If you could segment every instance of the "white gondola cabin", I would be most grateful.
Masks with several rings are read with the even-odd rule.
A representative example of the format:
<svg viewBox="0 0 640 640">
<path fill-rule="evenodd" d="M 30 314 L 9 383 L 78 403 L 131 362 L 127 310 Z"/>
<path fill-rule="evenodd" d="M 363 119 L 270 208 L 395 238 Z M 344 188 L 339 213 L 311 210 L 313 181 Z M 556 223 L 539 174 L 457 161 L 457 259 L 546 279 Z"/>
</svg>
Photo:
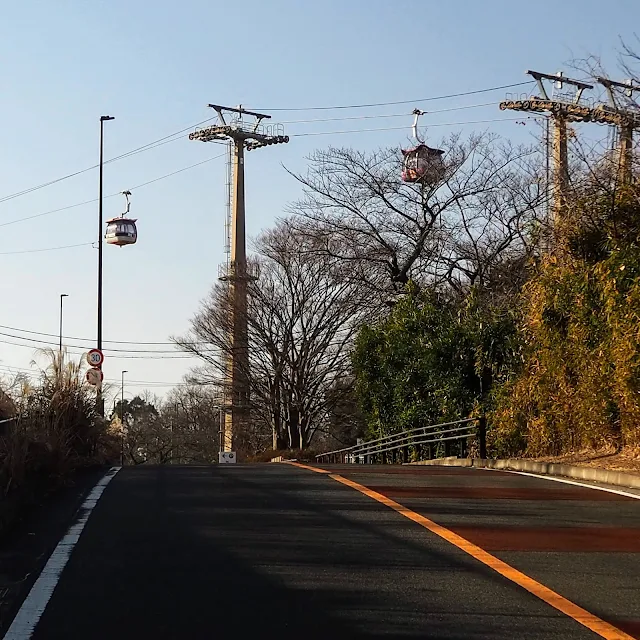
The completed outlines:
<svg viewBox="0 0 640 640">
<path fill-rule="evenodd" d="M 107 221 L 107 225 L 105 237 L 106 242 L 121 247 L 127 245 L 135 244 L 137 240 L 137 234 L 136 219 L 127 218 L 130 208 L 130 203 L 129 196 L 131 195 L 130 191 L 122 192 L 126 199 L 127 203 L 126 211 L 119 217 L 113 218 Z"/>
<path fill-rule="evenodd" d="M 417 146 L 406 150 L 402 150 L 403 160 L 402 181 L 413 183 L 420 182 L 435 183 L 442 179 L 445 171 L 444 163 L 442 157 L 444 150 L 431 148 L 424 144 L 420 144 Z"/>
<path fill-rule="evenodd" d="M 121 247 L 127 245 L 135 244 L 137 240 L 137 233 L 136 220 L 128 218 L 119 217 L 107 220 L 107 225 L 105 239 L 108 244 L 116 245 Z"/>
</svg>

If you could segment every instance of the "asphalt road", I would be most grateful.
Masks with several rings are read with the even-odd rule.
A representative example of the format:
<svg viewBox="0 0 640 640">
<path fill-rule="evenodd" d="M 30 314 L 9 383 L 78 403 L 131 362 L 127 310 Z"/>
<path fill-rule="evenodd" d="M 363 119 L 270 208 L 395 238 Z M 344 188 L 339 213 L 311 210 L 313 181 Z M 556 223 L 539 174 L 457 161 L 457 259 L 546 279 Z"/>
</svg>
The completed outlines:
<svg viewBox="0 0 640 640">
<path fill-rule="evenodd" d="M 284 464 L 201 467 L 126 467 L 113 478 L 94 508 L 32 636 L 37 640 L 243 638 L 493 638 L 560 639 L 597 638 L 597 634 L 436 534 L 371 497 L 326 475 Z M 351 466 L 324 468 L 375 491 L 482 548 L 534 580 L 633 637 L 640 637 L 640 500 L 509 473 L 454 468 Z"/>
</svg>

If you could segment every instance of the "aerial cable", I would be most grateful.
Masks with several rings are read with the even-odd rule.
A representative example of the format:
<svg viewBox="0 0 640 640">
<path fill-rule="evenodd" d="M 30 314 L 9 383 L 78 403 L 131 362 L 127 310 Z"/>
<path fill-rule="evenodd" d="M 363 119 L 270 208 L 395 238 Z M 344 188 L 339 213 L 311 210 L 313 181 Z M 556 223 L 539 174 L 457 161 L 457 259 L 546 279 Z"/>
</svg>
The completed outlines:
<svg viewBox="0 0 640 640">
<path fill-rule="evenodd" d="M 280 121 L 280 124 L 307 124 L 325 122 L 336 122 L 358 120 L 390 118 L 405 118 L 411 112 L 405 112 L 401 113 L 364 115 L 354 116 L 347 116 L 328 118 L 322 118 L 295 120 Z M 492 106 L 497 107 L 500 103 L 496 101 L 488 102 L 470 105 L 463 105 L 441 109 L 425 111 L 424 113 L 433 114 L 476 108 Z"/>
<path fill-rule="evenodd" d="M 108 164 L 134 155 L 180 139 L 181 134 L 191 130 L 195 127 L 202 125 L 215 119 L 216 118 L 209 118 L 188 127 L 153 141 L 142 146 L 109 159 L 105 160 L 103 164 Z M 90 171 L 99 167 L 97 164 L 58 178 L 27 189 L 0 197 L 0 203 L 25 195 Z"/>
<path fill-rule="evenodd" d="M 359 104 L 327 106 L 284 108 L 257 108 L 254 110 L 267 112 L 276 111 L 289 111 L 293 112 L 306 111 L 356 109 L 411 104 L 447 99 L 490 92 L 510 88 L 514 88 L 520 86 L 531 85 L 533 81 L 525 81 L 521 82 L 488 88 L 439 96 L 408 100 L 385 102 Z"/>
<path fill-rule="evenodd" d="M 12 255 L 25 254 L 45 252 L 52 251 L 61 250 L 80 247 L 91 246 L 95 243 L 92 242 L 81 243 L 68 245 L 45 248 L 35 249 L 22 250 L 14 251 L 0 252 L 0 255 Z"/>
<path fill-rule="evenodd" d="M 97 202 L 97 198 L 81 202 L 21 218 L 2 223 L 0 223 L 0 227 L 7 226 L 56 213 L 89 204 Z M 131 191 L 138 189 L 185 171 L 202 165 L 216 159 L 226 156 L 226 152 L 207 159 L 153 179 L 130 188 Z M 104 196 L 104 199 L 122 195 L 121 191 Z"/>
<path fill-rule="evenodd" d="M 309 132 L 294 134 L 288 134 L 292 137 L 302 137 L 326 135 L 332 135 L 356 133 L 389 131 L 400 130 L 406 130 L 404 126 L 388 127 L 345 130 L 314 132 Z M 466 121 L 443 123 L 430 123 L 428 127 L 451 126 L 459 126 L 473 124 L 481 124 L 499 122 L 522 121 L 522 118 L 497 118 L 493 119 L 489 119 L 470 121 Z M 529 120 L 538 119 L 535 117 L 528 117 Z"/>
<path fill-rule="evenodd" d="M 459 93 L 408 100 L 362 104 L 310 107 L 262 109 L 262 111 L 289 111 L 293 112 L 356 109 L 411 104 L 475 95 L 520 86 L 530 85 L 532 81 L 521 82 Z M 154 148 L 181 138 L 180 135 L 216 118 L 208 118 L 197 123 L 117 156 L 106 160 L 104 165 Z M 0 203 L 25 195 L 82 174 L 97 168 L 100 165 L 94 165 L 27 189 L 0 197 Z"/>
</svg>

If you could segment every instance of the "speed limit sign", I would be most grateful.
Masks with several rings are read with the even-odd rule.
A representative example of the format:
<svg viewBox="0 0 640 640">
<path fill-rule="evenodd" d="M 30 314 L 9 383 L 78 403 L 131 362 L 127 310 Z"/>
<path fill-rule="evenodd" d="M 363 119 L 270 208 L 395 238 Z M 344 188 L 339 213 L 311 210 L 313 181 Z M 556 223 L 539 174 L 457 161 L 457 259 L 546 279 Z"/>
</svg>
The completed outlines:
<svg viewBox="0 0 640 640">
<path fill-rule="evenodd" d="M 104 355 L 100 350 L 96 349 L 91 349 L 87 354 L 87 361 L 90 366 L 95 367 L 100 367 L 104 360 Z"/>
</svg>

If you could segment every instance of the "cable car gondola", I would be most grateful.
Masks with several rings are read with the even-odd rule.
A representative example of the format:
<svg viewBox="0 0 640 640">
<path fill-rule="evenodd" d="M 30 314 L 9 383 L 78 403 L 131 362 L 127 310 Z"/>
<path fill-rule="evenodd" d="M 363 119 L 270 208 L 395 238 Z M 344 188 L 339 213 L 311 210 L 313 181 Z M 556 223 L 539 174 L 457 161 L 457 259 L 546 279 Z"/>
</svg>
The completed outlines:
<svg viewBox="0 0 640 640">
<path fill-rule="evenodd" d="M 107 221 L 107 225 L 105 237 L 106 242 L 121 247 L 127 245 L 135 244 L 137 240 L 137 233 L 136 220 L 126 217 L 129 212 L 130 206 L 129 196 L 132 194 L 128 191 L 124 191 L 123 194 L 126 198 L 127 202 L 127 207 L 125 212 L 119 217 L 113 218 Z"/>
<path fill-rule="evenodd" d="M 409 149 L 402 149 L 403 160 L 402 179 L 404 182 L 415 183 L 426 183 L 433 184 L 438 182 L 443 178 L 445 171 L 445 166 L 442 157 L 445 151 L 438 149 L 432 148 L 427 145 L 419 138 L 417 128 L 419 116 L 425 113 L 417 109 L 412 112 L 415 116 L 412 129 L 414 138 L 418 141 L 419 144 Z"/>
</svg>

